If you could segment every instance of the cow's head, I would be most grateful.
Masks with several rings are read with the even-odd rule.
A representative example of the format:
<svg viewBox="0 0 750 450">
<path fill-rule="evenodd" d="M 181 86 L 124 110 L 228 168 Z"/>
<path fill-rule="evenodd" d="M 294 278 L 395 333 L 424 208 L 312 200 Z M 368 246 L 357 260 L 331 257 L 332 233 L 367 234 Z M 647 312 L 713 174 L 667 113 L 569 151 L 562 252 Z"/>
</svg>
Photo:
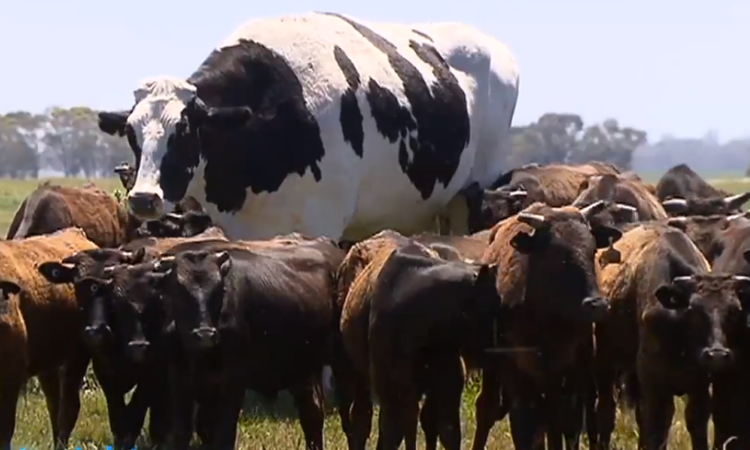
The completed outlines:
<svg viewBox="0 0 750 450">
<path fill-rule="evenodd" d="M 74 283 L 76 301 L 84 316 L 84 339 L 89 346 L 96 348 L 104 344 L 107 340 L 112 338 L 112 310 L 110 305 L 97 289 L 85 280 L 91 277 L 102 276 L 106 268 L 112 266 L 120 264 L 134 264 L 142 262 L 147 255 L 144 247 L 136 251 L 132 252 L 115 249 L 95 249 L 83 251 L 59 261 L 48 261 L 39 265 L 38 270 L 46 280 L 54 284 L 61 284 Z"/>
<path fill-rule="evenodd" d="M 127 162 L 124 162 L 114 168 L 114 173 L 118 174 L 122 185 L 126 192 L 130 191 L 134 185 L 135 181 L 136 173 L 136 168 Z"/>
<path fill-rule="evenodd" d="M 502 326 L 502 319 L 500 315 L 501 299 L 497 290 L 497 284 L 498 264 L 482 264 L 471 261 L 462 261 L 471 269 L 473 285 L 471 289 L 464 298 L 463 309 L 461 315 L 469 331 L 465 344 L 469 352 L 478 354 L 486 348 L 492 346 L 494 339 L 497 325 Z"/>
<path fill-rule="evenodd" d="M 723 237 L 723 233 L 729 226 L 733 220 L 746 220 L 742 214 L 731 216 L 716 215 L 706 216 L 681 216 L 669 218 L 666 223 L 672 227 L 682 230 L 693 241 L 710 264 L 724 251 Z"/>
<path fill-rule="evenodd" d="M 744 339 L 748 325 L 748 307 L 750 307 L 750 278 L 743 276 L 711 273 L 675 277 L 671 283 L 659 286 L 654 293 L 655 297 L 664 308 L 678 311 L 685 330 L 683 338 L 688 354 L 710 371 L 719 371 L 728 367 L 735 359 L 735 349 Z"/>
<path fill-rule="evenodd" d="M 670 216 L 678 216 L 699 215 L 703 216 L 718 215 L 727 215 L 740 213 L 742 206 L 750 200 L 750 192 L 742 193 L 725 197 L 701 198 L 670 198 L 663 201 L 662 204 L 664 208 Z"/>
<path fill-rule="evenodd" d="M 173 237 L 192 237 L 204 232 L 213 225 L 212 220 L 208 214 L 202 211 L 189 211 L 183 214 L 175 213 L 169 213 L 160 219 L 147 222 L 145 225 L 149 235 L 162 238 Z"/>
<path fill-rule="evenodd" d="M 469 233 L 475 233 L 492 227 L 498 222 L 514 215 L 521 211 L 527 202 L 529 194 L 522 186 L 511 188 L 507 186 L 497 189 L 481 189 L 477 183 L 473 183 L 461 192 L 465 196 L 468 212 L 468 225 Z"/>
<path fill-rule="evenodd" d="M 116 330 L 116 343 L 129 358 L 136 362 L 142 362 L 148 356 L 159 341 L 165 326 L 165 315 L 153 271 L 154 265 L 152 262 L 133 265 L 119 265 L 107 267 L 99 277 L 85 277 L 75 282 L 81 289 L 90 292 L 91 301 L 95 298 L 97 303 L 105 307 L 112 325 Z"/>
<path fill-rule="evenodd" d="M 161 290 L 169 321 L 174 321 L 176 330 L 184 346 L 192 350 L 203 350 L 215 347 L 219 341 L 219 318 L 224 304 L 225 280 L 233 263 L 227 251 L 215 252 L 202 250 L 181 252 L 174 256 L 163 256 L 155 265 L 152 276 L 157 288 Z"/>
<path fill-rule="evenodd" d="M 599 224 L 590 220 L 608 206 L 606 202 L 600 201 L 581 209 L 573 207 L 553 208 L 540 203 L 534 204 L 517 215 L 515 220 L 529 226 L 524 229 L 517 227 L 509 242 L 517 251 L 528 256 L 526 291 L 534 291 L 533 298 L 550 298 L 543 304 L 534 305 L 541 313 L 566 317 L 572 320 L 597 321 L 605 319 L 609 308 L 609 301 L 600 295 L 594 264 L 597 249 L 608 247 L 621 238 L 622 232 L 613 227 Z"/>
<path fill-rule="evenodd" d="M 218 108 L 206 106 L 198 96 L 196 87 L 185 80 L 167 77 L 145 79 L 134 92 L 135 104 L 130 112 L 99 112 L 99 127 L 104 133 L 127 137 L 129 144 L 135 155 L 137 172 L 134 185 L 128 194 L 128 206 L 131 213 L 140 220 L 152 220 L 158 218 L 184 197 L 200 158 L 200 134 L 213 130 L 242 126 L 252 117 L 248 107 L 228 107 Z"/>
</svg>

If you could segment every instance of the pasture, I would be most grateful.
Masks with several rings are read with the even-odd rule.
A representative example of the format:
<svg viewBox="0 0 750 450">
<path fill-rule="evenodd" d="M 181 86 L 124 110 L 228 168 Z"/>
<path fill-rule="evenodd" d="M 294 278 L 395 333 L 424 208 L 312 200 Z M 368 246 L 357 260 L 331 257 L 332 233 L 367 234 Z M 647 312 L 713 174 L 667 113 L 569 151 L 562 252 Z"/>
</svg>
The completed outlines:
<svg viewBox="0 0 750 450">
<path fill-rule="evenodd" d="M 248 449 L 300 449 L 304 447 L 304 440 L 289 399 L 281 395 L 279 401 L 275 406 L 256 403 L 252 398 L 248 399 L 244 414 L 240 421 L 239 448 Z M 82 394 L 82 405 L 81 414 L 73 434 L 70 448 L 93 449 L 103 449 L 112 442 L 108 422 L 106 404 L 103 396 L 90 378 Z M 39 449 L 49 447 L 51 430 L 44 399 L 33 381 L 20 401 L 13 448 Z M 26 196 L 36 187 L 40 180 L 17 181 L 0 180 L 0 227 L 4 235 L 16 209 Z M 632 412 L 622 412 L 618 417 L 614 440 L 615 447 L 626 449 L 636 448 L 637 433 Z M 474 400 L 478 392 L 478 384 L 472 381 L 465 391 L 462 415 L 462 424 L 465 448 L 469 448 L 474 433 Z M 342 432 L 337 413 L 330 407 L 325 429 L 326 448 L 334 450 L 346 449 L 346 441 Z M 491 450 L 512 448 L 508 424 L 506 420 L 494 427 L 488 446 Z M 684 420 L 680 403 L 670 442 L 674 449 L 689 449 L 689 439 L 684 427 Z M 750 179 L 736 180 L 716 180 L 706 176 L 718 187 L 734 193 L 750 189 Z M 96 180 L 97 185 L 109 191 L 120 188 L 119 179 Z M 84 184 L 85 180 L 75 179 L 52 179 L 53 183 L 76 185 Z M 374 448 L 374 439 L 370 439 L 370 448 Z M 375 417 L 373 429 L 377 429 Z"/>
</svg>

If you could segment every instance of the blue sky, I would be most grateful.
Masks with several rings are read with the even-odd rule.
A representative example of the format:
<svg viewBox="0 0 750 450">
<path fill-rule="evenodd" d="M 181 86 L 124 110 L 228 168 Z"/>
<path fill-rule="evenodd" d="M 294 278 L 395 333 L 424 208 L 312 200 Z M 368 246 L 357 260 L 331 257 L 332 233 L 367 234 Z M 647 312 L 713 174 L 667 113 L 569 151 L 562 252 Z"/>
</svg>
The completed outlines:
<svg viewBox="0 0 750 450">
<path fill-rule="evenodd" d="M 595 1 L 591 0 L 478 0 L 406 2 L 402 0 L 355 1 L 325 0 L 310 3 L 297 0 L 252 1 L 220 0 L 134 0 L 106 2 L 89 0 L 50 1 L 28 0 L 4 5 L 0 20 L 0 48 L 3 59 L 0 74 L 0 112 L 21 109 L 40 111 L 50 105 L 86 105 L 100 109 L 120 109 L 132 106 L 132 91 L 141 77 L 164 74 L 188 76 L 223 37 L 247 19 L 316 10 L 339 12 L 363 19 L 401 22 L 460 21 L 472 24 L 509 44 L 521 66 L 521 91 L 514 124 L 524 124 L 549 111 L 580 113 L 588 123 L 610 117 L 648 131 L 652 140 L 665 134 L 698 137 L 714 129 L 722 141 L 750 134 L 750 1 L 724 0 Z"/>
</svg>

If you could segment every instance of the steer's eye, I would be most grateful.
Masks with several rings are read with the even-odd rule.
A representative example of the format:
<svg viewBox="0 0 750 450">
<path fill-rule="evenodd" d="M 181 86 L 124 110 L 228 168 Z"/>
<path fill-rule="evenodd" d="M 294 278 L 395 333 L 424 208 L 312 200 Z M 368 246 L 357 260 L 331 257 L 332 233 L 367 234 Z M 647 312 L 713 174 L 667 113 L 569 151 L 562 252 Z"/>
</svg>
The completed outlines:
<svg viewBox="0 0 750 450">
<path fill-rule="evenodd" d="M 90 291 L 93 293 L 97 293 L 99 289 L 98 285 L 94 284 L 93 283 L 90 287 Z"/>
</svg>

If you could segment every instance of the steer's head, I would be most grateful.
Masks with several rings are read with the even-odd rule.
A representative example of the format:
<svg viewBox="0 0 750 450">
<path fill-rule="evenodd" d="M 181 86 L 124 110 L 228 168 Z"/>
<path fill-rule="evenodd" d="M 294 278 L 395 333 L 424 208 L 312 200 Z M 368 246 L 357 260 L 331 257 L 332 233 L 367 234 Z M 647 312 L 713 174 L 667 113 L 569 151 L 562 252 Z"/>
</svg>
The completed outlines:
<svg viewBox="0 0 750 450">
<path fill-rule="evenodd" d="M 600 201 L 581 209 L 573 207 L 553 208 L 538 202 L 518 214 L 515 219 L 527 227 L 516 227 L 509 242 L 517 251 L 528 256 L 526 291 L 543 303 L 534 305 L 541 313 L 564 317 L 576 321 L 586 322 L 604 320 L 610 303 L 600 295 L 595 270 L 595 256 L 597 249 L 607 247 L 621 238 L 622 233 L 615 228 L 592 221 L 595 216 L 607 207 L 607 202 Z"/>
<path fill-rule="evenodd" d="M 200 134 L 215 129 L 242 126 L 251 118 L 249 107 L 229 107 L 217 108 L 206 106 L 195 86 L 183 79 L 167 77 L 157 77 L 144 80 L 134 92 L 135 106 L 128 112 L 99 112 L 99 128 L 105 133 L 126 137 L 135 156 L 137 171 L 134 184 L 128 195 L 128 206 L 131 213 L 140 220 L 152 220 L 161 216 L 176 203 L 184 197 L 200 158 Z"/>
<path fill-rule="evenodd" d="M 689 355 L 710 371 L 720 371 L 728 367 L 735 360 L 737 347 L 744 339 L 748 323 L 748 313 L 747 309 L 750 305 L 750 278 L 743 276 L 724 274 L 700 274 L 696 275 L 675 277 L 670 284 L 665 284 L 657 288 L 654 295 L 663 307 L 680 312 L 685 331 L 683 339 Z"/>
<path fill-rule="evenodd" d="M 202 250 L 181 252 L 174 256 L 165 256 L 158 260 L 153 271 L 154 282 L 161 291 L 169 320 L 174 322 L 178 335 L 187 349 L 203 350 L 215 347 L 219 341 L 219 321 L 224 302 L 225 281 L 232 264 L 228 251 L 214 252 Z"/>
<path fill-rule="evenodd" d="M 136 251 L 132 252 L 115 249 L 94 249 L 83 251 L 59 261 L 48 261 L 40 264 L 38 270 L 48 282 L 55 284 L 61 284 L 74 283 L 76 301 L 84 316 L 84 339 L 89 346 L 98 347 L 111 337 L 112 311 L 109 303 L 98 288 L 85 280 L 89 277 L 102 276 L 107 267 L 120 264 L 135 264 L 141 262 L 146 256 L 146 249 L 142 248 Z"/>
<path fill-rule="evenodd" d="M 122 347 L 123 353 L 136 362 L 141 362 L 149 355 L 162 334 L 165 323 L 165 316 L 153 270 L 154 263 L 143 263 L 134 265 L 121 265 L 106 267 L 101 277 L 84 277 L 76 283 L 100 299 L 100 303 L 105 304 L 111 313 L 111 320 L 117 331 L 117 345 Z"/>
<path fill-rule="evenodd" d="M 476 182 L 461 191 L 466 200 L 468 212 L 468 227 L 469 233 L 475 233 L 492 227 L 500 221 L 512 216 L 521 211 L 528 201 L 529 193 L 522 187 L 511 188 L 507 186 L 497 189 L 481 189 Z"/>
<path fill-rule="evenodd" d="M 719 215 L 725 215 L 741 213 L 742 206 L 750 200 L 750 192 L 745 192 L 739 194 L 722 197 L 700 198 L 670 198 L 663 201 L 662 205 L 667 213 L 671 216 L 679 216 L 698 215 L 702 216 Z"/>
</svg>

